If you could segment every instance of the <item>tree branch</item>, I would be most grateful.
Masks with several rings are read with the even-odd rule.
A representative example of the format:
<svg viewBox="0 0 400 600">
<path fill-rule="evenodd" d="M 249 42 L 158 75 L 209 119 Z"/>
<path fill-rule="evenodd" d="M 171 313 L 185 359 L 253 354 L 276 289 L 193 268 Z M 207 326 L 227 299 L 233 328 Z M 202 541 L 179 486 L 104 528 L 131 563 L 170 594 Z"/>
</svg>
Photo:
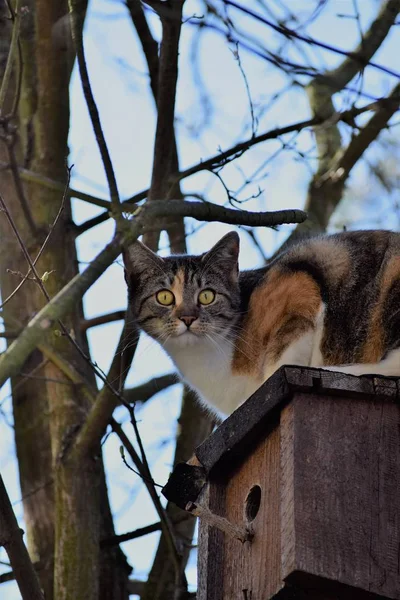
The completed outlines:
<svg viewBox="0 0 400 600">
<path fill-rule="evenodd" d="M 121 320 L 125 318 L 126 311 L 121 310 L 117 311 L 103 315 L 98 316 L 90 319 L 86 319 L 81 322 L 80 327 L 81 331 L 87 331 L 87 329 L 109 323 Z"/>
<path fill-rule="evenodd" d="M 156 394 L 166 389 L 171 386 L 181 383 L 175 373 L 169 373 L 152 379 L 140 385 L 124 390 L 124 398 L 129 404 L 141 403 L 145 403 Z"/>
<path fill-rule="evenodd" d="M 154 523 L 127 533 L 112 536 L 101 541 L 100 546 L 101 548 L 119 545 L 119 544 L 130 540 L 139 538 L 154 532 L 161 530 L 162 526 L 160 521 Z"/>
<path fill-rule="evenodd" d="M 126 4 L 128 9 L 134 26 L 137 32 L 144 54 L 148 67 L 150 79 L 150 84 L 154 98 L 157 104 L 158 77 L 159 73 L 158 44 L 153 37 L 149 27 L 147 21 L 142 4 L 140 0 L 127 0 Z"/>
<path fill-rule="evenodd" d="M 142 3 L 138 0 L 128 0 L 127 6 L 141 43 L 144 54 L 147 62 L 150 78 L 150 83 L 156 105 L 158 107 L 159 71 L 158 44 L 154 39 L 149 28 L 143 8 Z M 166 225 L 166 230 L 169 238 L 171 253 L 182 253 L 186 252 L 184 223 L 182 218 Z M 172 151 L 170 169 L 170 173 L 175 173 L 179 171 L 179 165 L 175 132 L 173 131 L 171 142 Z M 179 182 L 169 190 L 170 197 L 183 198 Z"/>
<path fill-rule="evenodd" d="M 121 401 L 119 395 L 122 392 L 124 384 L 136 350 L 139 338 L 139 333 L 136 326 L 128 311 L 125 322 L 106 380 L 112 384 L 114 390 L 109 386 L 104 385 L 97 397 L 76 439 L 73 451 L 76 456 L 84 456 L 89 455 L 95 451 L 103 435 L 115 409 Z M 120 393 L 115 394 L 114 389 Z"/>
<path fill-rule="evenodd" d="M 65 205 L 66 196 L 69 184 L 70 178 L 71 168 L 69 168 L 68 173 L 67 182 L 64 188 L 63 194 L 60 207 L 54 220 L 43 243 L 40 248 L 38 253 L 32 263 L 34 267 L 43 253 L 54 230 L 64 209 Z M 12 298 L 19 290 L 29 277 L 32 271 L 30 266 L 26 274 L 18 285 L 0 305 L 0 308 L 3 308 Z"/>
<path fill-rule="evenodd" d="M 66 186 L 62 183 L 54 180 L 41 174 L 22 167 L 18 166 L 18 171 L 21 179 L 27 182 L 37 184 L 51 190 L 63 192 Z M 76 198 L 106 209 L 110 209 L 111 205 L 109 200 L 102 199 L 87 193 L 71 188 L 67 189 L 67 196 Z M 8 163 L 0 160 L 0 169 L 4 170 L 10 167 Z M 131 203 L 130 197 L 123 202 L 128 203 Z M 135 200 L 132 202 L 136 202 L 140 200 Z"/>
<path fill-rule="evenodd" d="M 399 108 L 400 104 L 400 82 L 394 88 L 388 98 L 393 101 L 389 104 L 380 106 L 358 134 L 353 137 L 348 146 L 336 159 L 326 176 L 327 178 L 332 177 L 336 179 L 346 180 L 351 170 L 370 145 L 378 136 L 383 129 L 387 127 L 390 120 Z"/>
<path fill-rule="evenodd" d="M 19 527 L 10 502 L 2 477 L 0 476 L 0 546 L 4 547 L 6 551 L 23 600 L 44 600 L 44 596 L 40 587 L 39 581 L 22 538 L 22 531 Z"/>
<path fill-rule="evenodd" d="M 182 408 L 179 420 L 179 427 L 174 461 L 174 465 L 180 462 L 186 462 L 193 454 L 194 449 L 212 432 L 213 421 L 204 413 L 193 392 L 185 388 L 183 396 Z M 171 558 L 168 549 L 167 541 L 164 536 L 161 536 L 155 559 L 142 595 L 142 600 L 169 600 L 174 597 L 176 586 L 172 573 Z M 181 569 L 185 569 L 190 552 L 190 545 L 193 535 L 196 520 L 186 520 L 182 518 L 185 513 L 170 501 L 167 506 L 167 512 L 171 521 L 174 525 L 174 533 L 182 551 L 181 562 Z M 158 584 L 162 581 L 163 585 Z"/>
<path fill-rule="evenodd" d="M 120 251 L 120 239 L 116 236 L 94 260 L 83 273 L 77 275 L 53 298 L 37 314 L 19 336 L 0 357 L 0 388 L 8 378 L 18 373 L 26 359 L 46 333 L 48 334 L 55 322 L 62 318 L 76 303 L 90 287 L 111 264 L 117 257 Z"/>
<path fill-rule="evenodd" d="M 145 231 L 153 231 L 156 218 L 165 217 L 191 217 L 197 220 L 202 221 L 211 222 L 216 221 L 233 225 L 243 225 L 255 227 L 274 227 L 281 224 L 300 223 L 307 219 L 307 214 L 303 211 L 296 209 L 290 209 L 271 212 L 253 212 L 228 208 L 216 205 L 206 202 L 186 202 L 179 200 L 170 200 L 166 201 L 154 201 L 151 203 L 147 203 L 143 209 L 145 213 L 144 226 Z"/>
<path fill-rule="evenodd" d="M 69 4 L 72 34 L 75 44 L 78 66 L 84 94 L 95 135 L 105 171 L 109 188 L 112 209 L 114 218 L 118 224 L 122 215 L 121 213 L 120 200 L 117 183 L 111 159 L 103 132 L 97 107 L 92 91 L 91 87 L 84 53 L 83 36 L 84 19 L 86 12 L 87 0 L 69 0 Z"/>
<path fill-rule="evenodd" d="M 231 0 L 223 0 L 226 5 L 231 6 L 265 24 L 288 39 L 295 39 L 337 54 L 346 58 L 339 68 L 320 75 L 326 84 L 330 80 L 333 88 L 343 89 L 356 74 L 367 66 L 371 67 L 398 78 L 398 73 L 380 65 L 369 61 L 379 48 L 386 37 L 400 10 L 400 0 L 389 0 L 382 7 L 380 12 L 357 48 L 351 52 L 345 51 L 300 33 L 283 25 L 274 23 L 251 10 Z"/>
<path fill-rule="evenodd" d="M 18 48 L 18 44 L 21 20 L 21 0 L 16 0 L 15 7 L 12 11 L 13 28 L 6 65 L 4 72 L 0 89 L 0 117 L 4 117 L 4 113 L 5 101 L 9 86 L 14 62 Z"/>
<path fill-rule="evenodd" d="M 51 330 L 52 325 L 65 315 L 118 256 L 122 244 L 121 236 L 117 235 L 94 260 L 83 273 L 76 275 L 30 322 L 20 335 L 0 358 L 0 388 L 10 376 L 18 373 L 28 355 L 32 352 L 42 337 Z M 157 217 L 189 216 L 198 220 L 207 221 L 216 221 L 233 224 L 253 226 L 274 226 L 284 223 L 303 222 L 307 217 L 305 212 L 298 210 L 287 210 L 272 212 L 256 213 L 225 208 L 208 203 L 194 202 L 185 202 L 178 200 L 172 200 L 167 202 L 155 201 L 137 209 L 133 221 L 125 223 L 124 244 L 130 244 L 135 240 L 145 231 L 151 230 L 154 225 L 147 224 L 157 222 Z"/>
<path fill-rule="evenodd" d="M 256 145 L 265 141 L 276 139 L 281 136 L 294 132 L 299 132 L 307 128 L 317 126 L 323 126 L 328 120 L 330 123 L 347 122 L 353 122 L 354 118 L 366 112 L 375 110 L 378 106 L 387 104 L 390 101 L 386 98 L 380 98 L 373 102 L 363 106 L 332 114 L 325 118 L 318 116 L 299 122 L 282 127 L 273 129 L 239 143 L 236 144 L 227 150 L 214 155 L 213 156 L 171 176 L 171 184 L 175 184 L 181 180 L 204 170 L 212 171 L 220 168 L 229 162 L 229 159 L 233 160 L 241 156 L 247 150 Z M 110 214 L 107 211 L 83 223 L 76 228 L 78 235 L 99 224 L 110 218 Z M 147 197 L 150 190 L 146 189 L 124 201 L 122 205 L 139 202 Z"/>
<path fill-rule="evenodd" d="M 119 423 L 112 419 L 112 429 L 118 436 L 140 474 L 152 499 L 162 525 L 162 530 L 166 536 L 171 554 L 176 568 L 179 569 L 180 559 L 179 554 L 170 521 L 163 507 L 162 507 L 160 499 L 154 487 L 154 482 L 149 478 L 149 474 L 144 468 L 144 466 L 138 454 L 123 430 Z"/>
<path fill-rule="evenodd" d="M 160 15 L 163 31 L 160 52 L 157 88 L 157 123 L 154 150 L 153 168 L 150 188 L 147 201 L 152 202 L 159 199 L 168 198 L 171 186 L 170 179 L 173 155 L 176 149 L 174 126 L 176 90 L 178 71 L 179 41 L 180 37 L 182 10 L 184 0 L 172 0 L 169 4 L 164 6 L 169 10 L 160 10 Z M 155 251 L 158 249 L 158 243 L 161 227 L 147 232 L 144 237 L 144 243 Z M 160 7 L 164 8 L 161 2 Z"/>
<path fill-rule="evenodd" d="M 345 181 L 356 161 L 362 154 L 351 151 L 353 159 L 347 154 L 352 142 L 347 150 L 343 148 L 337 117 L 332 98 L 332 94 L 342 89 L 362 68 L 362 64 L 349 56 L 337 68 L 315 77 L 307 89 L 310 105 L 314 118 L 320 118 L 326 123 L 321 126 L 314 126 L 318 155 L 318 165 L 317 170 L 309 185 L 305 208 L 309 214 L 309 220 L 295 229 L 283 246 L 286 246 L 296 239 L 312 233 L 325 231 L 330 218 L 342 198 Z M 368 61 L 381 45 L 394 23 L 400 8 L 400 0 L 385 0 L 377 17 L 364 36 L 363 42 L 351 55 L 362 55 L 364 61 Z M 399 99 L 395 93 L 396 87 L 392 94 L 371 107 L 375 111 L 385 108 L 385 114 L 393 114 L 399 105 Z M 361 139 L 356 136 L 358 149 L 361 150 L 362 142 L 369 138 L 368 146 L 379 133 L 375 126 L 375 133 L 363 134 Z M 331 177 L 332 169 L 340 170 L 341 177 Z M 344 167 L 338 163 L 345 160 Z"/>
<path fill-rule="evenodd" d="M 345 87 L 355 76 L 369 64 L 371 65 L 370 60 L 380 47 L 386 38 L 400 11 L 400 0 L 386 0 L 382 5 L 380 10 L 376 18 L 371 24 L 357 48 L 352 52 L 345 53 L 346 57 L 342 64 L 336 68 L 322 74 L 322 80 L 326 83 L 328 81 L 332 88 L 332 92 L 339 91 Z M 384 68 L 373 63 L 372 66 L 382 69 Z M 388 73 L 397 76 L 398 78 L 398 74 L 392 73 Z"/>
</svg>

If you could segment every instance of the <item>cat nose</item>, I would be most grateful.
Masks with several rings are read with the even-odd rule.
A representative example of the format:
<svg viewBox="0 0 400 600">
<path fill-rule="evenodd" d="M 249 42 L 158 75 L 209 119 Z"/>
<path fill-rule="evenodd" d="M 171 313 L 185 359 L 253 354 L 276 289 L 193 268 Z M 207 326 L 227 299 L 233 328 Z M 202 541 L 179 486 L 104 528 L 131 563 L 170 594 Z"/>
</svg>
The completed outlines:
<svg viewBox="0 0 400 600">
<path fill-rule="evenodd" d="M 194 315 L 188 316 L 183 316 L 185 315 L 179 317 L 186 325 L 189 328 L 192 323 L 197 319 L 197 316 L 192 316 Z"/>
</svg>

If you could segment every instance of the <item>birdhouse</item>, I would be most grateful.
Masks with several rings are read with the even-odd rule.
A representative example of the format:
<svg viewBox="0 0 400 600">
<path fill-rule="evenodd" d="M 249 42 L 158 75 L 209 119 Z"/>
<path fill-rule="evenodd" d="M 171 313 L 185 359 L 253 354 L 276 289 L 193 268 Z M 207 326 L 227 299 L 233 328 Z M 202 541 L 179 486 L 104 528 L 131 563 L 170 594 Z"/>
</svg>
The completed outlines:
<svg viewBox="0 0 400 600">
<path fill-rule="evenodd" d="M 183 508 L 199 516 L 198 577 L 197 600 L 226 600 L 313 599 L 317 600 L 400 599 L 400 418 L 399 380 L 372 376 L 357 377 L 310 368 L 283 367 L 213 432 L 197 450 L 190 463 L 178 465 L 163 491 L 166 496 Z"/>
</svg>

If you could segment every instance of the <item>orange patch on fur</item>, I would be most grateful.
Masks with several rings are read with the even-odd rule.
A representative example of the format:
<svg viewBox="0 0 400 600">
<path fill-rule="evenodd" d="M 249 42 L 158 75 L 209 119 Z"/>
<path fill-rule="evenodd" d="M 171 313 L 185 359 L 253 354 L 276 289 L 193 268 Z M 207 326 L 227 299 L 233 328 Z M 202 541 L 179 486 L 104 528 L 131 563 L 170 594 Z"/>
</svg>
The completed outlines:
<svg viewBox="0 0 400 600">
<path fill-rule="evenodd" d="M 319 287 L 312 277 L 303 272 L 289 273 L 284 273 L 274 268 L 268 274 L 264 282 L 255 289 L 250 299 L 249 310 L 245 318 L 240 336 L 237 340 L 232 365 L 232 373 L 252 375 L 256 377 L 261 376 L 265 360 L 276 362 L 287 347 L 307 330 L 313 327 L 322 302 Z"/>
<path fill-rule="evenodd" d="M 175 299 L 175 305 L 177 306 L 181 304 L 183 300 L 184 278 L 184 272 L 183 267 L 177 271 L 174 280 L 170 288 L 174 295 Z"/>
<path fill-rule="evenodd" d="M 400 278 L 400 256 L 394 256 L 388 262 L 382 276 L 380 287 L 380 291 L 378 299 L 371 311 L 370 320 L 370 324 L 367 337 L 362 355 L 362 362 L 369 363 L 379 362 L 383 357 L 385 349 L 385 338 L 382 320 L 382 310 L 388 293 L 393 283 Z"/>
</svg>

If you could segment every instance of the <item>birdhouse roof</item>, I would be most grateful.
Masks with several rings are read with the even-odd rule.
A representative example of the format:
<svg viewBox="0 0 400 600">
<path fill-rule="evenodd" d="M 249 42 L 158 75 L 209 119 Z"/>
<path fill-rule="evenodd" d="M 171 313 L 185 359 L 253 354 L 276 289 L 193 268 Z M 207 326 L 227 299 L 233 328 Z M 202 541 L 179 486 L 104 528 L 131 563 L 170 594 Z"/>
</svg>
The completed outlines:
<svg viewBox="0 0 400 600">
<path fill-rule="evenodd" d="M 295 393 L 318 394 L 326 396 L 335 396 L 339 398 L 363 397 L 371 402 L 371 397 L 378 399 L 399 399 L 399 380 L 369 375 L 360 377 L 312 368 L 284 366 L 280 369 L 231 415 L 197 448 L 191 461 L 177 465 L 163 491 L 164 496 L 182 508 L 195 501 L 208 479 L 218 477 L 219 473 L 226 474 L 227 466 L 232 467 L 239 456 L 244 456 L 262 437 L 266 437 L 271 429 L 276 426 L 282 409 L 291 399 Z"/>
</svg>

